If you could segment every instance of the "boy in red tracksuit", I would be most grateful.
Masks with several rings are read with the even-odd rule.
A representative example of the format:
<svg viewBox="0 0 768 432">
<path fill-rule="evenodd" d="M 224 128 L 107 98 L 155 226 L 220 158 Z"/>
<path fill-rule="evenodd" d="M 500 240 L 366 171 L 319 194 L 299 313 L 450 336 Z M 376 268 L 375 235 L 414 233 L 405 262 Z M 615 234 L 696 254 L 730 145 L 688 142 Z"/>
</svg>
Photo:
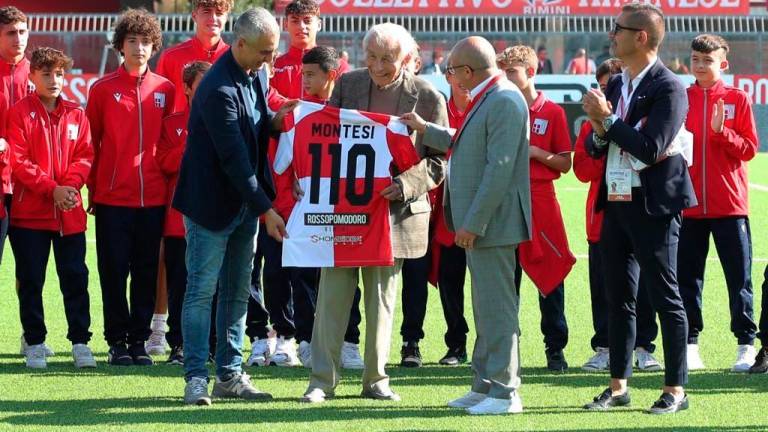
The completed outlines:
<svg viewBox="0 0 768 432">
<path fill-rule="evenodd" d="M 468 326 L 464 314 L 464 285 L 466 274 L 466 255 L 464 249 L 455 244 L 455 234 L 447 228 L 442 202 L 444 185 L 442 184 L 429 195 L 433 203 L 431 251 L 429 282 L 438 287 L 442 309 L 446 323 L 446 331 L 444 336 L 447 352 L 439 361 L 440 365 L 456 366 L 467 361 L 466 349 Z M 451 95 L 447 105 L 449 126 L 454 129 L 460 129 L 465 117 L 466 109 L 470 102 L 469 91 L 461 87 L 454 79 L 452 74 L 445 75 L 451 89 Z"/>
<path fill-rule="evenodd" d="M 73 344 L 72 353 L 76 367 L 95 367 L 96 363 L 87 344 L 91 337 L 88 286 L 88 271 L 85 261 L 86 243 L 85 239 L 86 217 L 80 192 L 88 176 L 93 158 L 89 124 L 84 112 L 79 105 L 63 100 L 61 96 L 65 71 L 71 68 L 72 60 L 60 51 L 50 48 L 37 48 L 32 55 L 30 78 L 36 87 L 36 94 L 25 97 L 13 106 L 7 116 L 7 134 L 11 155 L 10 160 L 16 191 L 12 207 L 9 237 L 15 257 L 21 320 L 25 339 L 29 345 L 26 351 L 26 366 L 33 368 L 47 368 L 44 341 L 47 333 L 44 319 L 42 294 L 49 254 L 52 244 L 68 325 L 67 337 Z"/>
<path fill-rule="evenodd" d="M 1 101 L 3 111 L 7 113 L 8 109 L 21 99 L 30 94 L 32 90 L 28 78 L 30 70 L 30 62 L 25 56 L 25 51 L 29 35 L 26 15 L 14 6 L 0 7 L 0 94 L 4 95 Z M 10 210 L 12 198 L 11 171 L 10 163 L 6 159 L 6 163 L 0 172 L 0 178 L 1 182 L 0 201 L 1 212 L 7 216 Z M 8 229 L 8 217 L 0 218 L 0 261 L 2 261 L 5 239 Z M 22 340 L 22 353 L 25 349 L 25 344 Z M 0 121 L 4 122 L 5 117 L 0 117 Z"/>
<path fill-rule="evenodd" d="M 230 47 L 222 39 L 221 34 L 227 21 L 233 5 L 232 0 L 193 0 L 191 16 L 196 25 L 195 34 L 191 39 L 166 49 L 161 53 L 155 72 L 171 81 L 176 91 L 173 103 L 173 112 L 180 112 L 188 109 L 188 100 L 184 93 L 183 70 L 190 64 L 196 61 L 213 63 Z M 166 282 L 163 253 L 163 246 L 161 246 L 161 256 L 159 266 L 159 274 L 155 306 L 151 327 L 152 333 L 146 345 L 147 352 L 151 355 L 164 355 L 166 348 L 166 324 L 168 308 L 168 296 Z"/>
<path fill-rule="evenodd" d="M 124 57 L 124 63 L 117 70 L 94 83 L 90 90 L 86 111 L 91 125 L 95 157 L 88 183 L 90 197 L 89 204 L 95 217 L 97 256 L 104 311 L 105 338 L 109 346 L 108 362 L 113 365 L 153 365 L 152 359 L 146 352 L 145 343 L 151 333 L 150 324 L 153 315 L 158 269 L 159 249 L 166 204 L 166 181 L 154 158 L 155 148 L 161 133 L 162 119 L 171 114 L 175 94 L 172 82 L 148 70 L 148 60 L 162 45 L 161 30 L 156 18 L 144 10 L 128 9 L 119 19 L 114 32 L 113 46 Z M 130 305 L 126 298 L 126 284 L 130 273 Z"/>
<path fill-rule="evenodd" d="M 270 80 L 270 85 L 283 96 L 290 99 L 305 98 L 307 94 L 302 87 L 302 60 L 305 53 L 316 46 L 316 39 L 320 26 L 320 11 L 318 3 L 314 0 L 294 0 L 285 7 L 285 26 L 289 39 L 289 48 L 287 52 L 276 58 L 274 65 L 274 75 Z"/>
<path fill-rule="evenodd" d="M 196 26 L 194 35 L 191 39 L 168 48 L 162 52 L 159 58 L 155 72 L 171 81 L 177 91 L 172 104 L 174 112 L 187 111 L 188 107 L 187 97 L 182 90 L 184 88 L 183 71 L 191 62 L 200 61 L 214 63 L 230 47 L 222 38 L 223 30 L 233 6 L 233 0 L 193 0 L 191 16 Z"/>
<path fill-rule="evenodd" d="M 599 191 L 599 187 L 605 171 L 605 157 L 596 160 L 587 154 L 585 148 L 585 139 L 593 132 L 590 122 L 585 122 L 582 126 L 574 148 L 573 170 L 579 180 L 590 185 L 586 205 L 586 227 L 588 246 L 589 274 L 593 328 L 595 332 L 591 340 L 591 346 L 595 353 L 581 368 L 587 371 L 600 371 L 608 369 L 610 358 L 608 346 L 609 340 L 608 297 L 603 278 L 602 262 L 599 247 L 603 216 L 603 212 L 594 210 Z M 654 310 L 650 302 L 647 290 L 641 283 L 638 288 L 638 301 L 636 307 L 637 316 L 636 323 L 635 365 L 642 371 L 659 371 L 662 367 L 653 355 L 655 348 L 654 341 L 658 333 Z M 596 78 L 603 93 L 610 77 L 621 72 L 622 62 L 617 59 L 608 59 L 597 67 Z M 635 283 L 640 283 L 639 265 L 633 269 Z"/>
<path fill-rule="evenodd" d="M 554 103 L 546 99 L 543 93 L 536 91 L 534 82 L 538 61 L 535 51 L 530 47 L 518 45 L 506 49 L 497 59 L 501 69 L 505 71 L 508 79 L 519 87 L 529 107 L 530 117 L 530 164 L 533 240 L 520 244 L 518 249 L 519 257 L 517 287 L 523 269 L 543 295 L 539 296 L 541 315 L 541 326 L 544 337 L 548 370 L 563 371 L 568 367 L 563 351 L 568 341 L 568 331 L 564 305 L 564 281 L 576 260 L 569 248 L 560 208 L 556 196 L 553 181 L 569 171 L 571 166 L 571 143 L 564 110 Z"/>
<path fill-rule="evenodd" d="M 730 47 L 721 36 L 702 34 L 692 40 L 691 67 L 697 81 L 688 88 L 689 109 L 685 128 L 693 134 L 693 162 L 689 170 L 699 204 L 684 211 L 678 250 L 678 281 L 689 324 L 687 359 L 689 371 L 704 368 L 698 349 L 698 337 L 703 328 L 702 305 L 703 279 L 711 235 L 714 241 L 725 276 L 729 296 L 730 316 L 730 328 L 738 342 L 734 372 L 747 372 L 756 359 L 753 344 L 757 329 L 753 316 L 753 293 L 751 276 L 752 260 L 751 235 L 748 214 L 748 184 L 746 163 L 754 157 L 758 149 L 757 133 L 749 95 L 738 89 L 724 84 L 719 75 L 728 68 L 727 54 Z"/>
<path fill-rule="evenodd" d="M 167 364 L 183 365 L 183 339 L 181 331 L 181 314 L 187 279 L 185 260 L 186 247 L 185 232 L 182 215 L 171 206 L 180 166 L 186 143 L 189 106 L 186 110 L 172 114 L 164 119 L 161 136 L 157 146 L 156 160 L 160 168 L 168 178 L 166 219 L 163 232 L 165 248 L 164 258 L 167 278 L 169 314 L 168 319 L 169 330 L 166 337 L 171 349 Z M 190 103 L 204 74 L 211 66 L 209 62 L 195 61 L 185 67 L 183 73 L 183 92 Z"/>
</svg>

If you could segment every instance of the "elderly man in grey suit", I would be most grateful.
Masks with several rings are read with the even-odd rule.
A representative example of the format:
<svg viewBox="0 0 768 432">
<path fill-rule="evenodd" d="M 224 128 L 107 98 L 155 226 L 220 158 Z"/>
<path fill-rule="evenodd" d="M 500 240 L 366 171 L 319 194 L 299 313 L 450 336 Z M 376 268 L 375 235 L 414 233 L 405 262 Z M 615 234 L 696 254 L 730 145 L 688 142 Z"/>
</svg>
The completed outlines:
<svg viewBox="0 0 768 432">
<path fill-rule="evenodd" d="M 393 316 L 397 287 L 397 275 L 400 271 L 403 259 L 422 257 L 427 253 L 430 207 L 426 192 L 435 188 L 444 180 L 446 166 L 444 151 L 428 150 L 419 137 L 414 139 L 414 145 L 422 160 L 418 164 L 394 177 L 393 184 L 382 191 L 383 196 L 390 200 L 390 217 L 392 228 L 394 267 L 322 268 L 311 345 L 312 371 L 309 385 L 302 400 L 310 403 L 321 402 L 333 395 L 340 378 L 340 352 L 359 275 L 362 275 L 366 326 L 362 397 L 382 400 L 400 400 L 399 396 L 391 390 L 385 368 L 390 350 Z M 414 112 L 439 125 L 448 125 L 445 99 L 429 83 L 412 75 L 404 68 L 415 45 L 413 38 L 403 27 L 388 22 L 371 27 L 363 39 L 367 68 L 349 72 L 341 76 L 336 85 L 329 104 L 336 107 L 395 115 Z"/>
<path fill-rule="evenodd" d="M 514 282 L 515 250 L 518 244 L 530 238 L 529 138 L 528 109 L 520 91 L 503 77 L 496 67 L 494 48 L 482 37 L 470 37 L 457 43 L 450 55 L 447 73 L 452 74 L 462 87 L 470 90 L 471 102 L 462 128 L 455 134 L 439 125 L 428 123 L 412 112 L 400 118 L 423 137 L 425 145 L 443 150 L 452 149 L 444 202 L 446 222 L 456 234 L 456 244 L 467 250 L 467 260 L 471 274 L 473 311 L 477 335 L 472 360 L 474 379 L 471 389 L 467 394 L 448 403 L 449 407 L 464 408 L 471 414 L 493 414 L 518 413 L 522 411 L 522 403 L 517 391 L 520 385 L 518 299 Z"/>
</svg>

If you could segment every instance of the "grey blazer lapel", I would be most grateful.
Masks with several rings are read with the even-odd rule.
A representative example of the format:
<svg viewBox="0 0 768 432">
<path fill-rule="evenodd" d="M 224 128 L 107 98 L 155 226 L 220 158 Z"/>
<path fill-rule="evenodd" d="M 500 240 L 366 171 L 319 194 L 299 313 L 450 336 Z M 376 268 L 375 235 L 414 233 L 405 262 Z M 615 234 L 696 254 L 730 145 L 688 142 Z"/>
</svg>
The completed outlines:
<svg viewBox="0 0 768 432">
<path fill-rule="evenodd" d="M 410 112 L 414 109 L 418 100 L 418 89 L 417 89 L 412 75 L 406 73 L 403 78 L 403 90 L 401 93 L 398 101 L 397 112 L 399 114 Z"/>
<path fill-rule="evenodd" d="M 370 111 L 370 88 L 373 83 L 369 75 L 366 72 L 364 79 L 351 82 L 353 90 L 348 93 L 354 98 L 354 109 L 365 111 Z M 346 109 L 348 106 L 342 102 L 342 107 L 343 105 Z"/>
<path fill-rule="evenodd" d="M 458 133 L 459 135 L 454 138 L 453 142 L 458 144 L 458 140 L 466 129 L 465 125 L 466 126 L 482 104 L 484 103 L 488 96 L 494 92 L 499 88 L 499 84 L 497 83 L 489 89 L 483 94 L 481 99 L 473 106 L 470 112 L 468 112 L 463 122 L 463 126 Z"/>
</svg>

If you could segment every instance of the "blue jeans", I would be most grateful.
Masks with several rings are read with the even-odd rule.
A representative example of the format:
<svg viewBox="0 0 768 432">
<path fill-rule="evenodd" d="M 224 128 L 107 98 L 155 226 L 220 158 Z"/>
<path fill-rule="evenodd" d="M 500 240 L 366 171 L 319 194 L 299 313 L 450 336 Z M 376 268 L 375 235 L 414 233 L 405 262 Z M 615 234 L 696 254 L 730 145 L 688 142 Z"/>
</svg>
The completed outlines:
<svg viewBox="0 0 768 432">
<path fill-rule="evenodd" d="M 182 312 L 182 328 L 185 359 L 184 364 L 186 381 L 193 377 L 208 378 L 207 360 L 209 349 L 209 337 L 212 301 L 218 285 L 218 301 L 216 315 L 217 346 L 216 351 L 216 375 L 223 380 L 229 379 L 233 374 L 241 372 L 242 348 L 256 235 L 258 230 L 258 217 L 244 206 L 230 225 L 220 231 L 211 231 L 185 217 L 186 241 L 187 287 Z"/>
</svg>

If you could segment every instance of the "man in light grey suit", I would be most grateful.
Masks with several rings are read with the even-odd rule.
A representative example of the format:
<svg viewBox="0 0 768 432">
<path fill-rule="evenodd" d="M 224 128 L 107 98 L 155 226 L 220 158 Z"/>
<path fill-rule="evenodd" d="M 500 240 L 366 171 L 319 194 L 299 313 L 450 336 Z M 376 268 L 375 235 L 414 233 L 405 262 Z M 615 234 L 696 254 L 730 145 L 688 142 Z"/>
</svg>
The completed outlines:
<svg viewBox="0 0 768 432">
<path fill-rule="evenodd" d="M 362 397 L 394 401 L 401 399 L 389 387 L 389 378 L 384 369 L 389 356 L 394 308 L 397 290 L 397 276 L 402 266 L 403 259 L 423 257 L 427 251 L 429 227 L 430 206 L 427 196 L 428 191 L 435 188 L 443 181 L 446 166 L 444 152 L 424 147 L 420 136 L 414 140 L 415 149 L 422 158 L 419 163 L 394 177 L 392 184 L 381 192 L 390 202 L 390 218 L 392 225 L 392 246 L 395 264 L 389 267 L 339 268 L 322 268 L 311 345 L 312 371 L 309 385 L 301 401 L 311 403 L 322 402 L 333 395 L 340 378 L 340 353 L 358 278 L 362 275 L 366 325 Z M 411 112 L 415 112 L 440 125 L 447 125 L 447 111 L 444 99 L 431 84 L 407 72 L 404 66 L 408 61 L 416 43 L 406 29 L 396 24 L 384 23 L 372 27 L 363 39 L 367 68 L 344 73 L 337 82 L 329 104 L 336 107 L 395 115 Z"/>
<path fill-rule="evenodd" d="M 467 249 L 467 259 L 472 279 L 472 300 L 477 337 L 472 358 L 474 380 L 470 391 L 465 395 L 448 403 L 450 407 L 465 408 L 471 414 L 497 414 L 522 412 L 522 403 L 517 392 L 520 382 L 518 299 L 514 282 L 515 251 L 518 244 L 530 239 L 529 134 L 528 108 L 520 91 L 504 77 L 496 67 L 494 48 L 482 37 L 471 37 L 458 42 L 450 54 L 447 73 L 452 74 L 462 87 L 470 90 L 471 102 L 462 128 L 454 134 L 441 126 L 426 122 L 413 112 L 400 118 L 422 136 L 424 145 L 443 150 L 452 149 L 444 200 L 446 223 L 456 234 L 456 245 Z"/>
</svg>

